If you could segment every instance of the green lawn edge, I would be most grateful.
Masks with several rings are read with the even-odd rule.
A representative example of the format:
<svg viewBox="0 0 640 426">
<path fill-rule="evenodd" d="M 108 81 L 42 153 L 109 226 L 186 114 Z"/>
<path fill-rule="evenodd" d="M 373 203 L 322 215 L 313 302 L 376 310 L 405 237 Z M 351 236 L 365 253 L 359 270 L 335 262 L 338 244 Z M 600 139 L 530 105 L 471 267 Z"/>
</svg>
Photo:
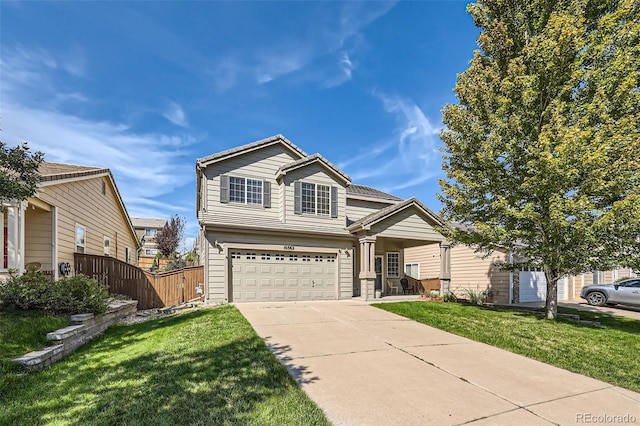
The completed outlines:
<svg viewBox="0 0 640 426">
<path fill-rule="evenodd" d="M 110 425 L 115 424 L 137 425 L 212 424 L 232 425 L 325 425 L 330 424 L 321 409 L 299 388 L 285 366 L 278 361 L 235 307 L 225 306 L 214 309 L 201 309 L 129 326 L 114 326 L 103 335 L 63 360 L 41 371 L 25 375 L 7 374 L 0 384 L 0 424 Z"/>
<path fill-rule="evenodd" d="M 375 304 L 373 306 L 448 332 L 500 348 L 558 367 L 640 393 L 640 321 L 628 318 L 564 308 L 560 308 L 558 312 L 578 314 L 582 320 L 597 321 L 600 325 L 583 323 L 563 318 L 552 321 L 543 319 L 542 315 L 483 306 L 432 302 L 400 302 Z"/>
</svg>

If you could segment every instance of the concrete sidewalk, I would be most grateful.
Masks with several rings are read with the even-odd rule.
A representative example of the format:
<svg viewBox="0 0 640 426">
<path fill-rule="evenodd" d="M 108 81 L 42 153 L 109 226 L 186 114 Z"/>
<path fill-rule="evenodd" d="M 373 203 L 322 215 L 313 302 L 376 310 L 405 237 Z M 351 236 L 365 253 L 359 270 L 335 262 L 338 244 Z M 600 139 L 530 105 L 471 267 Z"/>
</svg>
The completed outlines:
<svg viewBox="0 0 640 426">
<path fill-rule="evenodd" d="M 604 423 L 640 424 L 640 394 L 557 368 L 499 349 L 426 326 L 357 301 L 249 303 L 236 305 L 274 353 L 287 366 L 302 388 L 324 411 L 334 425 L 454 425 L 463 424 L 486 425 L 534 425 Z"/>
</svg>

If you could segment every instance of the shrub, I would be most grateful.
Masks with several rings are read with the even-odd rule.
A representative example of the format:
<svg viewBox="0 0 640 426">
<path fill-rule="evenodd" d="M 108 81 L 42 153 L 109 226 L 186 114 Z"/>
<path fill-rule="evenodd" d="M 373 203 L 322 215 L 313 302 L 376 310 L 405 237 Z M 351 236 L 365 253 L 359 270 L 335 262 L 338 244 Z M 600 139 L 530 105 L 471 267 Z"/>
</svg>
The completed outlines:
<svg viewBox="0 0 640 426">
<path fill-rule="evenodd" d="M 90 313 L 101 314 L 107 311 L 108 307 L 107 301 L 109 297 L 106 286 L 100 284 L 95 280 L 81 274 L 70 278 L 64 278 L 57 281 L 39 272 L 28 272 L 23 275 L 10 277 L 4 284 L 0 285 L 0 305 L 12 308 L 26 310 L 41 310 L 60 315 L 65 314 Z"/>
</svg>

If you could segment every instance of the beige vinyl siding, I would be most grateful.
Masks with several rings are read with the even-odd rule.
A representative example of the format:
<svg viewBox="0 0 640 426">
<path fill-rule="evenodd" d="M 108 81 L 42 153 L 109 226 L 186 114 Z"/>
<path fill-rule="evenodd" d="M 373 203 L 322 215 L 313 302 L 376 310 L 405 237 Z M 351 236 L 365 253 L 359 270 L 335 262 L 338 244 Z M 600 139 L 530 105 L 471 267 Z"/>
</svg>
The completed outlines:
<svg viewBox="0 0 640 426">
<path fill-rule="evenodd" d="M 136 264 L 136 249 L 137 245 L 134 234 L 129 226 L 127 218 L 121 208 L 117 197 L 108 177 L 103 176 L 94 178 L 62 183 L 41 188 L 38 192 L 38 198 L 57 207 L 58 221 L 57 227 L 58 237 L 58 262 L 68 262 L 73 264 L 73 254 L 75 250 L 75 239 L 76 223 L 86 227 L 85 254 L 103 255 L 103 236 L 109 237 L 111 242 L 110 255 L 125 262 L 125 246 L 131 247 L 132 251 L 131 263 Z M 106 194 L 102 194 L 102 185 L 104 181 L 107 189 Z"/>
<path fill-rule="evenodd" d="M 234 245 L 261 245 L 254 249 L 258 254 L 262 251 L 269 251 L 282 250 L 284 254 L 295 253 L 300 246 L 308 249 L 299 251 L 312 252 L 308 248 L 329 249 L 336 255 L 336 266 L 339 270 L 338 294 L 340 298 L 351 298 L 353 281 L 352 274 L 352 264 L 353 256 L 348 256 L 344 253 L 338 253 L 338 250 L 348 247 L 352 247 L 353 243 L 348 240 L 338 240 L 316 239 L 308 237 L 302 237 L 259 234 L 241 234 L 226 232 L 208 232 L 206 236 L 208 258 L 206 263 L 207 267 L 207 298 L 212 301 L 227 301 L 227 291 L 226 287 L 228 260 L 229 253 Z M 213 245 L 216 240 L 225 248 L 221 251 Z M 284 250 L 284 246 L 293 246 L 295 250 Z"/>
<path fill-rule="evenodd" d="M 383 237 L 434 241 L 443 241 L 444 237 L 424 221 L 430 221 L 426 218 L 421 218 L 411 207 L 399 212 L 391 217 L 376 224 L 371 228 L 371 234 Z"/>
<path fill-rule="evenodd" d="M 343 227 L 346 222 L 345 211 L 345 206 L 346 190 L 344 184 L 330 176 L 327 170 L 317 164 L 312 164 L 290 172 L 283 178 L 284 195 L 285 223 L 291 225 L 317 227 L 319 226 L 331 228 L 338 228 Z M 332 218 L 330 214 L 326 216 L 309 214 L 294 214 L 294 182 L 299 180 L 304 182 L 337 187 L 337 214 L 337 218 Z"/>
<path fill-rule="evenodd" d="M 347 226 L 348 226 L 357 221 L 390 205 L 395 203 L 392 202 L 386 203 L 347 198 L 346 203 Z"/>
<path fill-rule="evenodd" d="M 503 271 L 497 265 L 498 262 L 508 262 L 508 255 L 500 251 L 493 251 L 488 257 L 483 259 L 481 253 L 475 253 L 473 249 L 463 245 L 457 245 L 451 249 L 451 277 L 450 290 L 459 295 L 464 295 L 466 291 L 481 292 L 490 288 L 493 293 L 493 300 L 500 303 L 509 303 L 509 287 L 510 275 L 509 271 Z"/>
<path fill-rule="evenodd" d="M 426 245 L 404 249 L 404 263 L 419 263 L 420 267 L 420 279 L 439 278 L 440 272 L 440 243 Z"/>
<path fill-rule="evenodd" d="M 246 216 L 267 218 L 273 220 L 281 220 L 280 206 L 282 202 L 278 185 L 275 179 L 277 170 L 282 166 L 298 159 L 281 145 L 275 145 L 228 159 L 208 166 L 204 173 L 207 185 L 204 194 L 206 195 L 205 210 L 227 216 Z M 271 181 L 271 208 L 264 208 L 260 206 L 235 203 L 220 203 L 220 176 L 226 174 L 230 176 Z"/>
<path fill-rule="evenodd" d="M 25 264 L 36 262 L 40 263 L 42 271 L 53 271 L 56 267 L 52 264 L 53 244 L 53 212 L 47 211 L 37 208 L 29 207 L 25 211 L 25 247 L 29 248 L 25 253 Z"/>
</svg>

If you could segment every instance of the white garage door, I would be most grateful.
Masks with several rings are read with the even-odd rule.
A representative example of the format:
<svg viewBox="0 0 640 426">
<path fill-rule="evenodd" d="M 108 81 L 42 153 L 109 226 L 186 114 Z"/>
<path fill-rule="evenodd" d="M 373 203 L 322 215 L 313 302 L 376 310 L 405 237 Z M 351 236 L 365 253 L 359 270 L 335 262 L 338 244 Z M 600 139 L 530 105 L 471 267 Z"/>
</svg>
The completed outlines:
<svg viewBox="0 0 640 426">
<path fill-rule="evenodd" d="M 266 301 L 329 300 L 336 299 L 336 256 L 331 254 L 262 252 L 258 251 L 238 250 L 231 252 L 231 258 L 232 300 L 237 302 L 242 301 Z"/>
<path fill-rule="evenodd" d="M 519 276 L 519 302 L 523 303 L 528 302 L 544 302 L 546 299 L 547 284 L 544 272 L 531 270 L 532 271 L 520 271 Z M 565 278 L 558 280 L 558 301 L 568 300 L 568 278 Z"/>
</svg>

